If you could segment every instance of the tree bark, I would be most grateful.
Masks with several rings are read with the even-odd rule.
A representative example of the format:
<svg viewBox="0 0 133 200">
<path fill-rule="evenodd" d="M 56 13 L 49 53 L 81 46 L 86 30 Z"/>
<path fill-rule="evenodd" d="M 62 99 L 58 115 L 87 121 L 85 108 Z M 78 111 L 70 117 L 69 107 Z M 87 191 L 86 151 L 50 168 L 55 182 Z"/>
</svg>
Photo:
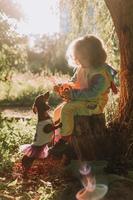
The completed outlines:
<svg viewBox="0 0 133 200">
<path fill-rule="evenodd" d="M 72 144 L 79 159 L 82 160 L 95 160 L 102 159 L 104 156 L 105 151 L 104 150 L 105 144 L 104 146 L 106 132 L 105 119 L 105 117 L 103 113 L 102 114 L 89 116 L 76 116 L 75 119 L 75 125 L 74 130 L 72 136 Z"/>
<path fill-rule="evenodd" d="M 124 123 L 125 125 L 126 123 L 129 132 L 133 131 L 133 105 L 132 107 L 133 101 L 133 1 L 131 0 L 105 0 L 105 2 L 109 10 L 113 20 L 118 37 L 119 41 L 120 53 L 121 62 L 120 67 L 120 94 L 119 109 L 120 117 L 119 115 L 120 124 Z"/>
</svg>

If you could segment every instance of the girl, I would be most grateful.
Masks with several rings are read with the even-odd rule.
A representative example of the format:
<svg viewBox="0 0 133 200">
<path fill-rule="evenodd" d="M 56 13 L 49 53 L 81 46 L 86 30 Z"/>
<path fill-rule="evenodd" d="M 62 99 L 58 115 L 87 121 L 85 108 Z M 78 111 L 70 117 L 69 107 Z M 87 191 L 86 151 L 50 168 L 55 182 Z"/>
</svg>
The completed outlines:
<svg viewBox="0 0 133 200">
<path fill-rule="evenodd" d="M 50 107 L 47 102 L 49 97 L 49 92 L 46 93 L 38 96 L 37 96 L 33 105 L 33 112 L 38 115 L 38 122 L 36 128 L 36 133 L 34 138 L 34 142 L 31 144 L 22 145 L 20 148 L 21 151 L 24 155 L 22 159 L 22 166 L 24 170 L 24 172 L 28 172 L 26 171 L 30 169 L 34 160 L 39 158 L 43 159 L 47 157 L 48 155 L 49 147 L 52 147 L 52 138 L 54 135 L 54 133 L 55 129 L 60 127 L 60 125 L 55 127 L 50 116 L 48 112 L 50 108 Z"/>
<path fill-rule="evenodd" d="M 104 48 L 101 41 L 96 37 L 92 35 L 87 35 L 87 36 L 79 38 L 73 41 L 68 48 L 67 53 L 68 63 L 76 68 L 76 72 L 72 78 L 70 83 L 63 85 L 58 85 L 54 87 L 55 91 L 65 98 L 66 102 L 63 102 L 60 106 L 55 109 L 54 116 L 56 122 L 60 118 L 62 123 L 61 134 L 65 139 L 72 134 L 74 126 L 74 115 L 88 115 L 99 114 L 103 112 L 104 108 L 107 103 L 108 99 L 108 94 L 111 88 L 114 93 L 117 93 L 117 89 L 114 82 L 114 78 L 117 72 L 111 67 L 105 63 L 107 56 Z"/>
</svg>

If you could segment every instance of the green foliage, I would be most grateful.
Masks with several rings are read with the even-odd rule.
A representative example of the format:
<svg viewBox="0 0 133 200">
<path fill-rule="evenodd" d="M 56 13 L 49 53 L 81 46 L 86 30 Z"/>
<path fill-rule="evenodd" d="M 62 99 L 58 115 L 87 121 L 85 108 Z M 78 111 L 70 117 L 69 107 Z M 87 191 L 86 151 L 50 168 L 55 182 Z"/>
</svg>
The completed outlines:
<svg viewBox="0 0 133 200">
<path fill-rule="evenodd" d="M 19 146 L 23 144 L 30 143 L 32 142 L 33 137 L 35 130 L 35 122 L 32 120 L 29 121 L 25 120 L 16 120 L 12 118 L 13 119 L 4 119 L 1 114 L 0 117 L 0 131 L 1 129 L 0 138 L 0 158 L 1 156 L 0 164 L 0 168 L 1 170 L 10 166 L 13 162 L 18 153 Z"/>
<path fill-rule="evenodd" d="M 25 50 L 26 37 L 25 39 L 23 36 L 23 38 L 18 35 L 10 24 L 7 18 L 4 18 L 1 14 L 0 17 L 0 80 L 1 80 L 5 81 L 10 79 L 11 75 L 14 70 L 18 70 L 18 68 L 22 70 L 21 68 L 24 68 L 26 65 L 26 60 L 27 54 Z"/>
<path fill-rule="evenodd" d="M 83 33 L 83 27 L 84 21 L 86 17 L 88 9 L 88 0 L 83 0 L 85 1 L 79 0 L 70 0 L 66 1 L 64 0 L 60 0 L 60 8 L 62 12 L 66 12 L 66 8 L 68 13 L 68 15 L 70 19 L 70 22 L 69 22 L 72 29 L 73 30 L 69 33 L 68 37 L 72 38 L 71 39 L 75 37 L 76 36 L 81 35 L 79 34 Z"/>
<path fill-rule="evenodd" d="M 112 64 L 115 68 L 119 70 L 119 65 L 120 61 L 119 54 L 119 49 L 118 38 L 116 34 L 114 25 L 108 9 L 107 8 L 105 3 L 104 0 L 100 1 L 96 0 L 94 2 L 96 6 L 95 7 L 95 11 L 96 25 L 96 29 L 99 36 L 104 42 L 107 49 L 108 58 L 108 62 Z"/>
<path fill-rule="evenodd" d="M 47 181 L 43 187 L 38 187 L 40 188 L 36 191 L 40 194 L 40 196 L 39 200 L 53 200 L 56 195 L 56 191 L 52 188 L 52 184 L 49 183 L 48 185 Z"/>
<path fill-rule="evenodd" d="M 12 74 L 12 71 L 17 69 L 18 68 L 23 68 L 26 64 L 26 56 L 27 54 L 25 50 L 25 45 L 24 45 L 26 41 L 24 37 L 21 37 L 16 33 L 15 28 L 16 23 L 14 19 L 14 21 L 10 19 L 13 18 L 14 18 L 18 20 L 23 17 L 22 16 L 21 7 L 20 9 L 19 5 L 12 0 L 3 0 L 5 1 L 0 1 L 0 80 L 5 81 L 9 80 Z"/>
<path fill-rule="evenodd" d="M 44 68 L 45 63 L 44 62 L 44 53 L 40 52 L 35 52 L 34 50 L 30 49 L 29 49 L 27 53 L 28 53 L 28 70 L 35 74 L 36 73 L 41 73 Z"/>
<path fill-rule="evenodd" d="M 34 73 L 39 73 L 45 69 L 45 71 L 50 71 L 53 73 L 57 72 L 68 73 L 72 71 L 67 65 L 67 60 L 66 62 L 65 56 L 67 45 L 67 40 L 65 36 L 63 35 L 56 34 L 51 36 L 45 35 L 44 35 L 41 37 L 36 36 L 35 39 L 35 46 L 31 49 L 29 49 L 28 54 L 28 56 L 29 70 Z"/>
<path fill-rule="evenodd" d="M 58 83 L 67 81 L 69 77 L 68 75 L 62 75 L 59 73 L 57 73 L 53 76 L 51 73 L 47 74 L 47 72 L 43 71 L 45 72 L 40 75 L 37 74 L 35 75 L 29 72 L 21 74 L 19 73 L 20 74 L 17 73 L 13 75 L 11 81 L 5 82 L 0 82 L 0 87 L 1 93 L 0 100 L 0 104 L 5 105 L 27 106 L 32 106 L 33 103 L 36 96 L 47 91 L 50 91 L 51 95 L 50 96 L 49 102 L 50 100 L 50 105 L 53 106 L 57 105 L 60 101 L 59 97 L 53 92 L 53 86 Z"/>
</svg>

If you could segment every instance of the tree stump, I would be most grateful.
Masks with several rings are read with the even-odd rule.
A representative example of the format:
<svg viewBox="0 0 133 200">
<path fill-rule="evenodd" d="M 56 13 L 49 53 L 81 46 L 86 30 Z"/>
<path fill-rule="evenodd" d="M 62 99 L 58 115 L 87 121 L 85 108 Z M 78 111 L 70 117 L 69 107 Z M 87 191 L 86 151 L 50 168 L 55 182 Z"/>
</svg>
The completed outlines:
<svg viewBox="0 0 133 200">
<path fill-rule="evenodd" d="M 95 160 L 104 159 L 105 155 L 105 143 L 106 129 L 105 116 L 102 112 L 102 114 L 100 114 L 89 116 L 75 116 L 74 122 L 75 120 L 74 128 L 71 140 L 71 143 L 74 148 L 77 155 L 80 160 Z"/>
</svg>

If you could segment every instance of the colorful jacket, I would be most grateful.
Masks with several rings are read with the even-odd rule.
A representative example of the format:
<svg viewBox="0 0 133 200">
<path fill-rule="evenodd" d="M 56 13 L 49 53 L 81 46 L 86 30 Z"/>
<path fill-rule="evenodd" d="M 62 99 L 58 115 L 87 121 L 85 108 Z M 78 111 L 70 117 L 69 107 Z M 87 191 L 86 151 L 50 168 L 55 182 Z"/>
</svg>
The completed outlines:
<svg viewBox="0 0 133 200">
<path fill-rule="evenodd" d="M 116 70 L 115 70 L 110 66 L 107 64 L 106 64 L 102 66 L 104 67 L 100 67 L 92 70 L 85 75 L 86 76 L 88 77 L 88 88 L 80 89 L 72 89 L 70 92 L 71 100 L 76 101 L 88 101 L 90 104 L 95 105 L 99 104 L 101 108 L 101 112 L 103 110 L 108 100 L 108 94 L 111 88 L 114 93 L 117 93 L 117 89 L 114 82 L 115 75 L 117 74 Z M 73 75 L 72 81 L 76 83 L 77 81 L 77 72 L 75 72 L 74 77 Z"/>
</svg>

